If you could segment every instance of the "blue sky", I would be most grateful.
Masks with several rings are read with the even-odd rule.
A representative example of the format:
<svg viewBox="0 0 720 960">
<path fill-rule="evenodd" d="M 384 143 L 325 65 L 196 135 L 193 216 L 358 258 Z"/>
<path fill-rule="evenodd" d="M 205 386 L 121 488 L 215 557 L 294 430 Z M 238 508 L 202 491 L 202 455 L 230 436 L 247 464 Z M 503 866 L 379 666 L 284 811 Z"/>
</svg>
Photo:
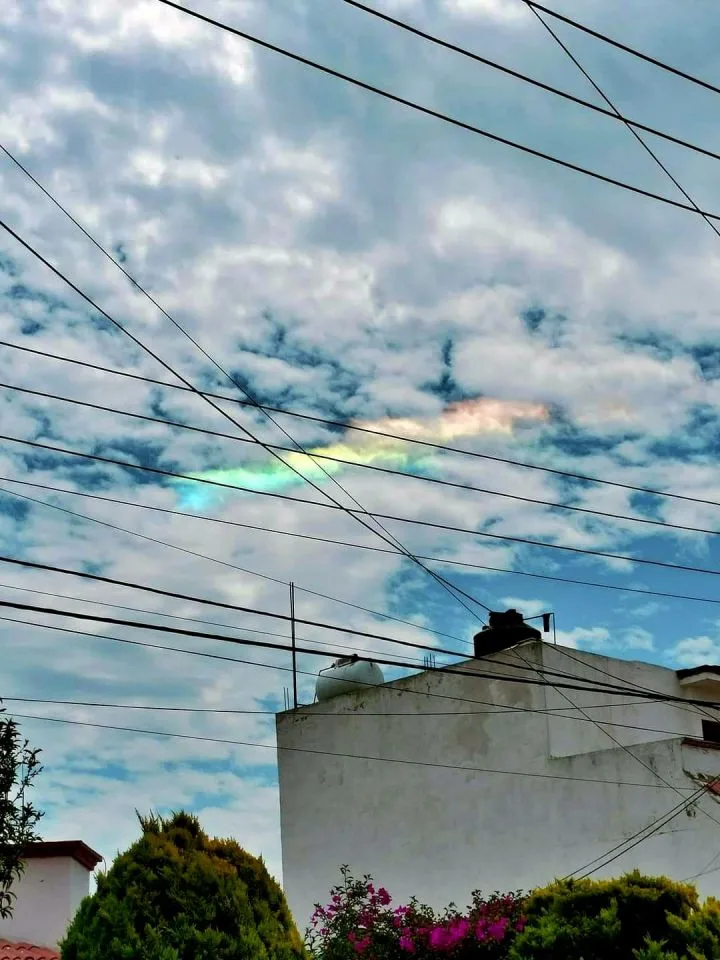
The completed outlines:
<svg viewBox="0 0 720 960">
<path fill-rule="evenodd" d="M 339 419 L 437 415 L 450 401 L 477 396 L 548 406 L 549 421 L 470 442 L 479 451 L 718 501 L 720 361 L 717 301 L 720 242 L 698 218 L 546 164 L 355 90 L 183 17 L 153 0 L 112 0 L 94 8 L 73 0 L 9 1 L 2 10 L 0 139 L 220 362 L 261 400 Z M 397 558 L 27 489 L 36 497 L 214 558 L 198 558 L 1 494 L 2 553 L 285 613 L 287 587 L 233 570 L 232 564 L 299 585 L 298 614 L 430 644 L 434 627 L 470 641 L 477 623 L 417 570 Z M 272 716 L 174 714 L 7 704 L 22 712 L 262 743 L 254 749 L 23 720 L 47 767 L 36 789 L 47 838 L 81 837 L 109 859 L 136 836 L 135 809 L 192 807 L 211 832 L 234 836 L 281 874 Z M 198 1 L 196 9 L 481 127 L 674 198 L 677 193 L 622 126 L 428 45 L 338 2 Z M 7 623 L 2 627 L 4 695 L 259 710 L 282 704 L 286 655 L 256 650 L 245 655 L 267 666 L 236 665 Z M 720 611 L 712 606 L 447 567 L 442 571 L 490 606 L 555 611 L 561 643 L 681 667 L 720 658 Z M 341 480 L 365 506 L 383 512 L 590 549 L 720 569 L 718 540 L 441 488 L 352 468 Z M 195 383 L 226 391 L 222 378 L 15 167 L 1 157 L 2 217 L 109 312 Z M 5 236 L 0 239 L 0 314 L 3 339 L 161 379 L 168 375 Z M 242 465 L 250 455 L 241 445 L 1 390 L 3 433 L 183 472 Z M 377 7 L 594 102 L 597 96 L 519 0 L 376 0 Z M 391 529 L 413 551 L 454 560 L 712 598 L 718 579 L 396 524 Z M 720 151 L 713 96 L 565 28 L 563 37 L 625 114 Z M 685 9 L 664 0 L 632 4 L 559 1 L 559 10 L 717 83 L 717 12 L 707 0 Z M 651 501 L 618 488 L 573 484 L 548 474 L 448 454 L 439 464 L 443 475 L 476 486 L 711 529 L 720 527 L 720 509 L 672 500 Z M 1 348 L 2 381 L 225 431 L 230 425 L 193 397 Z M 4 444 L 0 450 L 0 475 L 173 508 L 177 492 L 164 480 Z M 2 569 L 3 597 L 33 603 L 12 587 L 52 591 L 103 602 L 282 633 L 267 621 L 63 577 Z M 371 544 L 371 536 L 339 513 L 260 497 L 227 497 L 213 515 L 240 522 Z M 653 140 L 661 156 L 703 207 L 720 210 L 711 160 Z M 322 445 L 337 435 L 305 421 L 282 421 L 302 444 Z M 304 588 L 410 620 L 403 626 L 308 593 Z M 241 419 L 268 442 L 286 442 L 262 417 L 241 410 Z M 150 641 L 217 653 L 214 641 L 147 636 Z M 312 677 L 303 676 L 301 694 L 312 698 Z M 333 637 L 306 630 L 317 644 Z"/>
</svg>

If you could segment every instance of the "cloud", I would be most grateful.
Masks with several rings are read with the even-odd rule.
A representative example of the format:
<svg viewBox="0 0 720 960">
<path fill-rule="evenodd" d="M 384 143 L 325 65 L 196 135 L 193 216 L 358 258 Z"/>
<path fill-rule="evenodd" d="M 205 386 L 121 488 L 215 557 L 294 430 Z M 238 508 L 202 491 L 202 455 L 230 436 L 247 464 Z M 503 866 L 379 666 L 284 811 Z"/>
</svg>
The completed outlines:
<svg viewBox="0 0 720 960">
<path fill-rule="evenodd" d="M 683 639 L 677 643 L 670 653 L 677 664 L 681 667 L 693 667 L 710 663 L 716 663 L 720 658 L 720 642 L 708 636 L 697 636 Z"/>
<path fill-rule="evenodd" d="M 265 403 L 339 421 L 427 423 L 471 398 L 550 411 L 543 420 L 451 441 L 481 456 L 437 454 L 437 474 L 487 491 L 474 493 L 348 467 L 342 486 L 411 551 L 444 560 L 436 568 L 485 605 L 558 612 L 560 643 L 606 653 L 715 658 L 701 603 L 613 604 L 624 594 L 481 569 L 489 567 L 713 598 L 714 579 L 496 539 L 490 533 L 720 570 L 716 537 L 559 509 L 554 503 L 716 530 L 718 523 L 717 245 L 693 218 L 533 159 L 350 88 L 143 0 L 88 6 L 56 0 L 8 6 L 0 87 L 4 143 L 247 391 Z M 0 477 L 69 489 L 85 498 L 0 480 L 0 487 L 37 498 L 35 503 L 0 493 L 1 553 L 286 616 L 289 582 L 296 583 L 299 618 L 333 623 L 338 631 L 303 625 L 303 638 L 328 655 L 301 657 L 300 698 L 312 701 L 315 672 L 348 647 L 398 659 L 413 652 L 390 641 L 343 636 L 343 627 L 466 652 L 479 621 L 419 569 L 343 511 L 262 496 L 227 496 L 208 519 L 178 515 L 175 489 L 161 476 L 6 443 L 0 453 Z M 133 810 L 188 805 L 212 832 L 231 833 L 280 871 L 272 717 L 8 703 L 20 712 L 209 737 L 196 741 L 26 720 L 22 728 L 42 750 L 46 767 L 36 789 L 47 837 L 81 836 L 109 858 L 138 834 Z M 499 133 L 659 191 L 666 186 L 622 127 L 410 38 L 343 4 L 279 6 L 221 1 L 215 14 L 264 37 Z M 288 650 L 247 649 L 228 642 L 20 613 L 56 630 L 1 620 L 7 696 L 205 709 L 275 709 L 290 683 Z M 231 437 L 247 429 L 268 443 L 290 443 L 279 428 L 253 409 L 219 400 L 239 428 L 190 394 L 2 347 L 1 381 L 95 404 L 93 409 L 3 390 L 0 399 L 5 434 L 161 469 L 202 472 L 245 461 L 248 448 Z M 6 221 L 175 369 L 209 391 L 240 394 L 6 158 L 0 166 Z M 0 247 L 0 316 L 4 340 L 169 383 L 175 378 L 5 236 Z M 2 598 L 284 644 L 288 623 L 270 617 L 4 564 Z M 571 90 L 579 79 L 519 3 L 415 3 L 402 4 L 422 26 Z M 707 105 L 678 82 L 583 45 L 582 58 L 622 98 L 626 113 L 666 126 L 668 116 L 683 116 L 683 135 L 708 142 Z M 626 16 L 623 37 L 702 74 L 715 64 L 712 24 L 700 14 L 690 50 L 681 7 L 662 1 L 651 18 Z M 273 415 L 304 447 L 332 446 L 339 433 L 326 423 Z M 714 169 L 682 153 L 672 167 L 703 196 L 715 185 Z M 603 486 L 517 466 L 512 461 L 617 480 L 627 487 Z M 117 642 L 100 634 L 257 662 L 234 663 Z M 106 405 L 215 431 L 208 435 L 103 411 Z M 612 9 L 588 2 L 581 17 L 614 34 Z M 639 495 L 628 487 L 677 491 L 694 501 Z M 307 487 L 296 494 L 320 502 L 325 493 Z M 343 489 L 325 486 L 343 504 L 353 503 Z"/>
</svg>

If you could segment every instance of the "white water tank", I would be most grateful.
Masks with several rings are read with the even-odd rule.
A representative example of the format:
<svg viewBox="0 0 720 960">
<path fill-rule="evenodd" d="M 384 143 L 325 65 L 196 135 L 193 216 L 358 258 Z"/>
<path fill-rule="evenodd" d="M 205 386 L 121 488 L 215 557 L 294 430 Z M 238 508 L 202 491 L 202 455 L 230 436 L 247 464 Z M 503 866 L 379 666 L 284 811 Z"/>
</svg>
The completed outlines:
<svg viewBox="0 0 720 960">
<path fill-rule="evenodd" d="M 358 654 L 335 661 L 330 667 L 324 669 L 319 672 L 316 687 L 316 699 L 319 703 L 351 691 L 360 690 L 368 690 L 372 686 L 381 685 L 384 681 L 384 676 L 379 666 L 373 662 L 358 659 Z"/>
</svg>

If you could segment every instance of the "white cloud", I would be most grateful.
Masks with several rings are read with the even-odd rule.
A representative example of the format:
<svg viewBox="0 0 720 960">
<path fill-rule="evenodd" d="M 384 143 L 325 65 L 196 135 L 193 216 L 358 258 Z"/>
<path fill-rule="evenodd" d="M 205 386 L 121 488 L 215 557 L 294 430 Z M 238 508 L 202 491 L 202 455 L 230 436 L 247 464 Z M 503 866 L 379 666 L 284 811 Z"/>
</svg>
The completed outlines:
<svg viewBox="0 0 720 960">
<path fill-rule="evenodd" d="M 707 664 L 717 663 L 720 659 L 720 642 L 708 636 L 697 636 L 683 639 L 677 643 L 670 653 L 680 667 L 692 667 Z"/>
</svg>

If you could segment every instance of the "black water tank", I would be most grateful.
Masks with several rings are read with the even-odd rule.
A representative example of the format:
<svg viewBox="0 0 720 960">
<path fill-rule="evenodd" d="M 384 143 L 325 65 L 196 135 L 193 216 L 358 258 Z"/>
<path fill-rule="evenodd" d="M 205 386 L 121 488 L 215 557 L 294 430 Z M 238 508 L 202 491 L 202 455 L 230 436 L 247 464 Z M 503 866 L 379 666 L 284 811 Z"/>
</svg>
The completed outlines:
<svg viewBox="0 0 720 960">
<path fill-rule="evenodd" d="M 503 612 L 489 612 L 489 624 L 474 636 L 474 654 L 477 659 L 507 648 L 528 640 L 541 638 L 541 632 L 527 624 L 520 613 L 513 609 Z"/>
</svg>

